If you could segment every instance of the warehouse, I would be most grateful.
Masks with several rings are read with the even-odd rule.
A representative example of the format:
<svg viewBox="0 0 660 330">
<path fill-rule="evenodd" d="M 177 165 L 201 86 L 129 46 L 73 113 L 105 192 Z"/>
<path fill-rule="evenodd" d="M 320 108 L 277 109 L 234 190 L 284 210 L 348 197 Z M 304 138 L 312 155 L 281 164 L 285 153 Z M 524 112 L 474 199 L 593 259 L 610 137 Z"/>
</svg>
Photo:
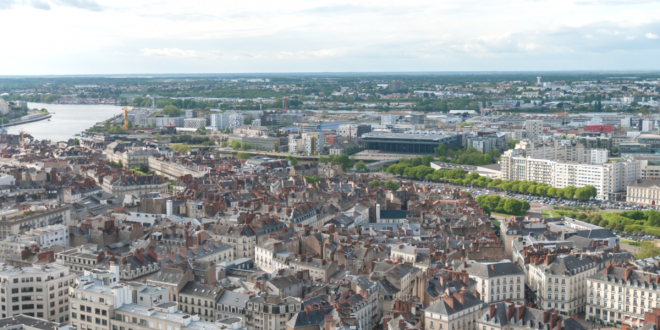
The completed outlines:
<svg viewBox="0 0 660 330">
<path fill-rule="evenodd" d="M 384 152 L 410 153 L 419 154 L 430 154 L 434 153 L 434 149 L 441 143 L 445 143 L 450 148 L 461 146 L 461 135 L 451 133 L 447 133 L 432 131 L 414 131 L 403 133 L 382 133 L 374 132 L 364 134 L 360 140 L 366 150 L 378 150 Z"/>
</svg>

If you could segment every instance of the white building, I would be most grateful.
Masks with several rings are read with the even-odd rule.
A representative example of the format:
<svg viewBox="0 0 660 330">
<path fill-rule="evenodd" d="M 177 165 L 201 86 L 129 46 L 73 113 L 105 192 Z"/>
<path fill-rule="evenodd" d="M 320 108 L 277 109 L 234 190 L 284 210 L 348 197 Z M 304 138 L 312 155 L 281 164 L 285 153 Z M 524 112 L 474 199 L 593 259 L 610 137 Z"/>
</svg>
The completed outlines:
<svg viewBox="0 0 660 330">
<path fill-rule="evenodd" d="M 642 131 L 645 132 L 650 132 L 654 130 L 655 126 L 655 121 L 650 119 L 644 119 L 642 122 Z"/>
<path fill-rule="evenodd" d="M 232 129 L 238 127 L 242 125 L 244 125 L 244 118 L 242 114 L 234 112 L 228 114 L 228 128 Z"/>
<path fill-rule="evenodd" d="M 217 114 L 213 114 L 210 116 L 211 122 L 211 127 L 212 127 L 216 130 L 223 130 L 229 127 L 228 117 L 227 114 L 223 113 L 215 113 Z"/>
<path fill-rule="evenodd" d="M 400 116 L 396 115 L 382 115 L 381 118 L 381 125 L 386 126 L 390 125 L 392 126 L 396 125 L 398 117 Z"/>
<path fill-rule="evenodd" d="M 28 235 L 33 236 L 38 244 L 39 243 L 42 248 L 52 246 L 52 245 L 69 246 L 69 228 L 61 225 L 49 225 L 49 226 L 33 229 L 27 233 Z"/>
<path fill-rule="evenodd" d="M 607 163 L 608 161 L 608 157 L 609 151 L 606 149 L 592 149 L 591 152 L 591 157 L 590 162 L 596 164 L 600 164 Z"/>
<path fill-rule="evenodd" d="M 525 290 L 524 290 L 526 278 L 523 270 L 509 260 L 504 260 L 496 262 L 478 262 L 470 260 L 463 264 L 462 268 L 456 269 L 459 271 L 465 269 L 469 275 L 470 278 L 476 281 L 476 289 L 480 294 L 483 301 L 489 304 L 502 302 L 508 299 L 515 302 L 525 303 Z"/>
</svg>

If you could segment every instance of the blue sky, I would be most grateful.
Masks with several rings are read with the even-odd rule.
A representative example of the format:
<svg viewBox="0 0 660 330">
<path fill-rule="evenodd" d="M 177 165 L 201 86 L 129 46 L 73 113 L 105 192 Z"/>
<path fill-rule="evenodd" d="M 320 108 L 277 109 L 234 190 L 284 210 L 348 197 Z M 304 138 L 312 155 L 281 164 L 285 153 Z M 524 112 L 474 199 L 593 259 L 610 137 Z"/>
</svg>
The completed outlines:
<svg viewBox="0 0 660 330">
<path fill-rule="evenodd" d="M 353 1 L 298 0 L 258 1 L 193 0 L 187 1 L 113 0 L 0 0 L 0 26 L 3 32 L 3 49 L 0 53 L 0 75 L 187 73 L 273 72 L 428 71 L 651 70 L 660 70 L 660 0 L 477 0 Z"/>
</svg>

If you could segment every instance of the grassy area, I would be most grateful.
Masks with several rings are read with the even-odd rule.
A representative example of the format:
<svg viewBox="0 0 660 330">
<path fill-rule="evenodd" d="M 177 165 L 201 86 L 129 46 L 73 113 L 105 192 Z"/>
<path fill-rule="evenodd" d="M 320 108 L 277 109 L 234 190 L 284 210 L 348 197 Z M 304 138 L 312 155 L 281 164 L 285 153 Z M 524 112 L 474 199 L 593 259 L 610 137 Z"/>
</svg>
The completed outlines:
<svg viewBox="0 0 660 330">
<path fill-rule="evenodd" d="M 542 213 L 544 217 L 549 218 L 550 218 L 554 217 L 552 211 L 548 209 L 545 209 L 541 210 L 541 212 Z"/>
<path fill-rule="evenodd" d="M 500 226 L 501 222 L 497 220 L 493 219 L 494 220 L 490 220 L 491 222 L 494 226 L 495 227 L 495 231 L 499 231 L 500 230 Z"/>
<path fill-rule="evenodd" d="M 642 210 L 630 210 L 618 212 L 603 212 L 593 211 L 590 213 L 554 209 L 553 213 L 556 215 L 563 215 L 590 223 L 615 231 L 631 233 L 642 233 L 656 236 L 660 236 L 660 211 L 650 210 L 640 211 Z"/>
<path fill-rule="evenodd" d="M 639 242 L 633 241 L 622 239 L 621 238 L 621 243 L 623 244 L 627 244 L 632 246 L 636 246 L 638 247 L 642 244 Z"/>
</svg>

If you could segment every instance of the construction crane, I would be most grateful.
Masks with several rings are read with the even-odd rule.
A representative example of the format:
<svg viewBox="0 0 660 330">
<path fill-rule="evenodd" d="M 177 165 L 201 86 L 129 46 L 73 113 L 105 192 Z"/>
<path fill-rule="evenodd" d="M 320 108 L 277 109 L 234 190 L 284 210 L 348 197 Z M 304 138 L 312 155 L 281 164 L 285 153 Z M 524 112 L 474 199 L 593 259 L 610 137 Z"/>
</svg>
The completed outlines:
<svg viewBox="0 0 660 330">
<path fill-rule="evenodd" d="M 124 123 L 123 128 L 124 130 L 128 130 L 128 112 L 131 111 L 128 107 L 126 107 L 122 108 L 122 109 L 124 117 Z"/>
<path fill-rule="evenodd" d="M 26 131 L 23 129 L 22 129 L 19 131 L 21 140 L 21 145 L 24 150 L 25 146 L 25 141 L 24 136 L 25 134 L 29 134 L 31 132 Z"/>
</svg>

